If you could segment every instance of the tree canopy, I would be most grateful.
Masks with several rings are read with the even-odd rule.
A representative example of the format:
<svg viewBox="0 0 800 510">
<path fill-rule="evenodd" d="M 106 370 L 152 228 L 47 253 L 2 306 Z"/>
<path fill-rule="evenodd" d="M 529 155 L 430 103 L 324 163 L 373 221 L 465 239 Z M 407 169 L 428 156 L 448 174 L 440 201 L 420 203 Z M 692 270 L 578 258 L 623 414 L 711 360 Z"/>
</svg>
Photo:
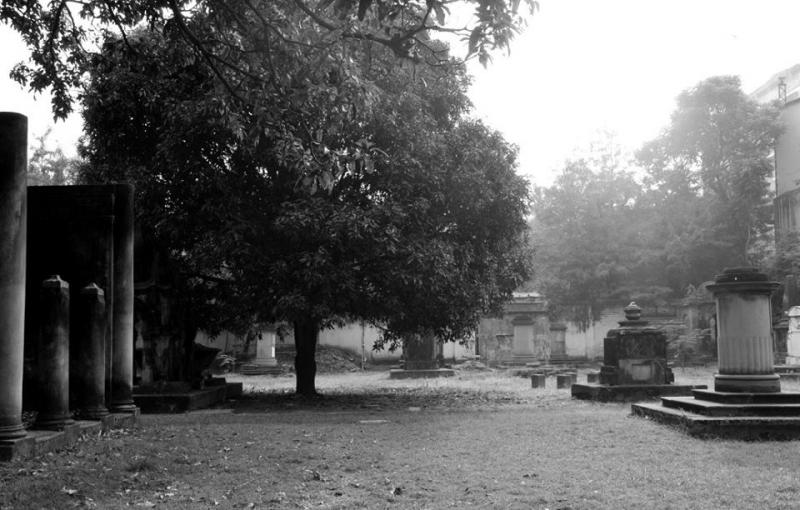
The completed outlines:
<svg viewBox="0 0 800 510">
<path fill-rule="evenodd" d="M 360 37 L 306 50 L 294 41 L 271 41 L 270 60 L 241 51 L 227 57 L 235 68 L 247 67 L 256 77 L 274 72 L 281 77 L 267 87 L 261 79 L 242 78 L 233 95 L 206 56 L 184 42 L 185 34 L 164 24 L 164 30 L 143 30 L 107 40 L 89 68 L 91 81 L 83 96 L 88 168 L 83 178 L 93 181 L 129 180 L 137 185 L 139 215 L 158 244 L 165 247 L 193 312 L 194 326 L 209 329 L 281 320 L 294 322 L 298 393 L 314 394 L 314 350 L 319 329 L 346 319 L 361 319 L 382 326 L 390 343 L 419 333 L 447 340 L 461 338 L 475 326 L 481 313 L 496 309 L 528 275 L 525 214 L 528 199 L 526 182 L 514 174 L 516 151 L 498 134 L 465 116 L 470 106 L 465 94 L 468 81 L 463 65 L 451 60 L 444 66 L 400 64 L 391 47 Z M 186 20 L 187 29 L 209 42 L 221 28 L 198 14 Z M 327 29 L 316 24 L 298 24 L 296 38 L 316 42 Z M 253 32 L 241 32 L 238 17 L 224 28 L 226 37 L 251 37 Z M 430 47 L 446 48 L 431 39 Z M 302 20 L 304 9 L 292 11 Z"/>
<path fill-rule="evenodd" d="M 738 77 L 723 76 L 710 78 L 679 94 L 669 126 L 655 139 L 647 143 L 636 153 L 636 161 L 620 161 L 611 143 L 601 144 L 592 157 L 567 162 L 554 185 L 535 190 L 533 233 L 538 283 L 557 308 L 586 303 L 596 312 L 596 304 L 602 299 L 649 301 L 681 296 L 689 285 L 697 286 L 727 267 L 760 262 L 765 239 L 770 239 L 772 224 L 769 182 L 772 170 L 772 146 L 781 129 L 776 104 L 760 105 L 743 94 Z"/>
<path fill-rule="evenodd" d="M 79 87 L 96 47 L 112 32 L 126 40 L 135 27 L 172 31 L 176 39 L 191 49 L 225 85 L 231 95 L 242 96 L 241 80 L 256 80 L 280 86 L 285 75 L 280 65 L 273 65 L 274 49 L 294 46 L 294 51 L 305 54 L 313 49 L 326 50 L 339 41 L 364 41 L 380 45 L 402 58 L 441 64 L 449 62 L 450 57 L 441 45 L 433 43 L 433 37 L 440 34 L 462 39 L 467 45 L 466 57 L 476 56 L 483 64 L 489 61 L 492 50 L 507 49 L 514 36 L 526 23 L 526 16 L 539 6 L 535 0 L 205 0 L 198 1 L 178 0 L 52 0 L 46 1 L 6 0 L 0 9 L 0 20 L 10 25 L 22 35 L 30 51 L 30 62 L 21 62 L 11 75 L 35 91 L 52 89 L 54 116 L 64 118 L 72 109 L 75 89 Z M 204 30 L 198 31 L 193 20 L 203 18 Z M 259 65 L 266 60 L 269 65 Z"/>
<path fill-rule="evenodd" d="M 646 182 L 652 191 L 653 207 L 660 207 L 659 222 L 652 227 L 665 246 L 663 257 L 665 277 L 673 287 L 684 287 L 710 279 L 725 266 L 739 266 L 752 262 L 753 249 L 759 239 L 770 234 L 773 226 L 769 181 L 773 171 L 772 153 L 774 142 L 781 130 L 777 104 L 762 105 L 749 98 L 742 92 L 739 77 L 720 76 L 706 79 L 678 96 L 677 105 L 669 126 L 659 137 L 645 145 L 637 155 L 649 178 Z"/>
</svg>

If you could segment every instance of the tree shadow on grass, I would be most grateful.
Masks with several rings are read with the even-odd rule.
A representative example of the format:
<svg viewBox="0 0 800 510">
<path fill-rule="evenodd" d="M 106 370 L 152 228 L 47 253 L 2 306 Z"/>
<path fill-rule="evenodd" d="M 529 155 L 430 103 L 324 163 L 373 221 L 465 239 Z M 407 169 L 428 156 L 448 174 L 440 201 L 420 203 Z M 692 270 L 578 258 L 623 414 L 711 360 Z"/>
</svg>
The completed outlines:
<svg viewBox="0 0 800 510">
<path fill-rule="evenodd" d="M 248 392 L 231 404 L 235 412 L 246 412 L 276 410 L 317 410 L 324 411 L 353 410 L 388 410 L 414 408 L 426 408 L 449 409 L 484 407 L 490 408 L 502 405 L 529 403 L 528 399 L 522 398 L 514 393 L 443 390 L 422 390 L 418 388 L 389 388 L 366 391 L 334 392 L 321 393 L 314 396 L 303 396 L 287 391 L 260 391 Z"/>
</svg>

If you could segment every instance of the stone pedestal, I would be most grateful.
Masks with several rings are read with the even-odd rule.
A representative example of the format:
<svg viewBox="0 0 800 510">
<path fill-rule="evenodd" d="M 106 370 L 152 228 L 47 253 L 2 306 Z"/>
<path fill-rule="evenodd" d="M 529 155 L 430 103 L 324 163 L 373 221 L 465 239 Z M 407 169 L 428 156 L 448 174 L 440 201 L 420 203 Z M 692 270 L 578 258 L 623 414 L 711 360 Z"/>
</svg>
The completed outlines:
<svg viewBox="0 0 800 510">
<path fill-rule="evenodd" d="M 419 335 L 405 341 L 403 347 L 405 360 L 403 369 L 394 369 L 390 370 L 390 378 L 423 378 L 446 377 L 454 375 L 454 371 L 451 369 L 439 367 L 439 360 L 442 354 L 442 347 L 440 343 L 433 335 Z"/>
<path fill-rule="evenodd" d="M 77 338 L 73 338 L 71 344 L 80 350 L 80 356 L 76 357 L 78 364 L 73 372 L 76 376 L 75 381 L 78 388 L 76 404 L 82 419 L 98 420 L 109 414 L 105 404 L 105 347 L 106 317 L 104 293 L 97 285 L 92 284 L 81 289 L 78 301 L 75 305 L 77 308 L 75 316 L 79 322 L 74 329 L 77 333 Z"/>
<path fill-rule="evenodd" d="M 22 385 L 23 375 L 24 315 L 26 266 L 27 208 L 26 170 L 27 166 L 27 117 L 16 113 L 0 112 L 0 248 L 0 327 L 0 441 L 24 437 L 26 433 L 22 421 Z"/>
<path fill-rule="evenodd" d="M 768 281 L 766 275 L 753 268 L 725 269 L 708 288 L 716 298 L 719 329 L 718 347 L 719 357 L 719 373 L 715 375 L 715 391 L 694 390 L 691 396 L 662 398 L 661 405 L 645 403 L 632 405 L 632 414 L 653 418 L 664 423 L 677 425 L 692 435 L 756 440 L 771 439 L 800 439 L 800 393 L 780 392 L 780 378 L 773 371 L 771 332 L 770 294 L 779 284 Z"/>
<path fill-rule="evenodd" d="M 133 270 L 134 226 L 133 186 L 124 184 L 115 185 L 114 196 L 114 262 L 113 277 L 114 281 L 113 338 L 111 391 L 111 411 L 116 412 L 134 412 L 136 408 L 133 397 L 134 303 L 134 274 Z"/>
<path fill-rule="evenodd" d="M 778 286 L 777 282 L 768 281 L 766 275 L 751 268 L 725 269 L 708 288 L 716 298 L 719 336 L 717 344 L 718 348 L 719 372 L 715 377 L 715 390 L 719 392 L 780 392 L 780 378 L 774 371 L 774 358 L 771 331 L 771 316 L 770 295 Z"/>
<path fill-rule="evenodd" d="M 60 279 L 57 274 L 42 283 L 40 306 L 41 310 L 39 316 L 42 320 L 37 351 L 38 355 L 39 407 L 35 428 L 59 430 L 73 423 L 69 407 L 69 324 L 70 310 L 69 287 L 68 283 Z"/>
<path fill-rule="evenodd" d="M 599 384 L 589 381 L 585 384 L 572 384 L 572 396 L 581 399 L 605 401 L 625 401 L 640 400 L 662 395 L 688 395 L 695 388 L 706 388 L 703 386 L 673 385 L 674 376 L 667 363 L 666 344 L 666 335 L 661 331 L 648 326 L 648 322 L 641 319 L 641 310 L 634 302 L 624 308 L 626 319 L 619 322 L 620 327 L 609 331 L 604 341 L 604 362 L 599 374 Z"/>
<path fill-rule="evenodd" d="M 241 373 L 245 375 L 259 375 L 276 374 L 281 372 L 275 356 L 275 351 L 276 335 L 275 331 L 268 330 L 261 333 L 256 342 L 256 357 L 252 362 L 245 365 L 241 368 Z"/>
</svg>

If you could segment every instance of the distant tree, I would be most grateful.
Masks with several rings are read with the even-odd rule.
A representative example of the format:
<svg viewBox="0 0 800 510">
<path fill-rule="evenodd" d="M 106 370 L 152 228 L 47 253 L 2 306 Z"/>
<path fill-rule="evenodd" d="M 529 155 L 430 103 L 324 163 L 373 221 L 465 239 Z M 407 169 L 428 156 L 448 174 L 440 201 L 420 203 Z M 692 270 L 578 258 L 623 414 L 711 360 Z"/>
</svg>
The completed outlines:
<svg viewBox="0 0 800 510">
<path fill-rule="evenodd" d="M 29 185 L 64 185 L 73 183 L 81 160 L 75 157 L 67 157 L 61 147 L 48 148 L 48 140 L 53 128 L 48 128 L 45 133 L 35 138 L 36 144 L 28 162 L 28 172 L 27 179 Z"/>
<path fill-rule="evenodd" d="M 141 221 L 168 254 L 191 312 L 192 326 L 212 330 L 260 321 L 288 321 L 294 323 L 298 394 L 315 394 L 315 351 L 319 330 L 347 319 L 358 319 L 384 326 L 390 343 L 415 334 L 434 335 L 444 340 L 458 339 L 475 326 L 482 312 L 496 309 L 527 276 L 528 254 L 524 237 L 528 192 L 525 182 L 514 174 L 516 151 L 496 133 L 464 116 L 469 106 L 465 91 L 468 80 L 463 67 L 453 62 L 446 66 L 401 66 L 385 46 L 359 40 L 301 52 L 297 44 L 273 41 L 269 61 L 249 54 L 236 54 L 254 73 L 279 73 L 287 88 L 264 88 L 262 80 L 242 80 L 235 93 L 249 101 L 233 100 L 207 60 L 182 42 L 182 33 L 147 31 L 108 41 L 92 67 L 91 83 L 84 96 L 87 169 L 83 178 L 97 182 L 125 179 L 136 183 Z M 188 25 L 193 34 L 215 29 L 197 16 Z M 314 42 L 320 30 L 313 23 L 295 35 Z"/>
<path fill-rule="evenodd" d="M 649 198 L 652 206 L 659 211 L 654 237 L 664 244 L 663 264 L 666 278 L 675 290 L 707 280 L 724 267 L 746 264 L 751 259 L 753 247 L 773 228 L 768 181 L 773 168 L 771 156 L 774 141 L 781 131 L 776 105 L 761 105 L 742 93 L 739 77 L 722 76 L 709 78 L 679 95 L 670 125 L 659 137 L 645 145 L 636 156 L 649 175 L 645 183 L 651 191 Z"/>
<path fill-rule="evenodd" d="M 624 169 L 624 162 L 613 142 L 607 139 L 590 151 L 586 158 L 568 161 L 552 186 L 535 188 L 533 204 L 532 238 L 535 249 L 535 287 L 544 293 L 557 315 L 567 315 L 576 322 L 585 323 L 598 313 L 600 303 L 613 298 L 625 299 L 642 288 L 647 282 L 640 281 L 637 289 L 632 287 L 632 280 L 638 275 L 648 240 L 643 222 L 647 219 L 636 210 L 642 192 L 632 173 Z M 583 313 L 587 306 L 591 314 Z"/>
</svg>

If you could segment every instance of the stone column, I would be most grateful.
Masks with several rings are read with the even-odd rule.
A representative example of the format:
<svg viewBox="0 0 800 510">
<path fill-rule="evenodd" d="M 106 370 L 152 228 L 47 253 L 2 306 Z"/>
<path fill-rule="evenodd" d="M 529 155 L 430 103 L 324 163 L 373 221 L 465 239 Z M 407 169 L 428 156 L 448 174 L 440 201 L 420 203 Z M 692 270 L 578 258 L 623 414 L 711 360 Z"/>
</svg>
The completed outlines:
<svg viewBox="0 0 800 510">
<path fill-rule="evenodd" d="M 719 338 L 718 343 L 719 373 L 715 375 L 715 390 L 719 392 L 746 392 L 763 393 L 780 392 L 780 377 L 774 373 L 774 358 L 771 331 L 771 310 L 770 295 L 780 285 L 776 282 L 768 281 L 767 276 L 753 268 L 739 268 L 725 269 L 722 274 L 717 276 L 714 284 L 707 286 L 716 299 Z"/>
<path fill-rule="evenodd" d="M 22 389 L 23 371 L 25 280 L 26 272 L 27 203 L 26 180 L 27 156 L 27 117 L 17 113 L 0 112 L 0 441 L 22 437 L 26 435 L 22 420 Z"/>
<path fill-rule="evenodd" d="M 515 356 L 533 356 L 537 353 L 534 352 L 534 322 L 531 317 L 524 315 L 515 317 L 512 321 L 513 327 L 513 333 L 512 354 Z"/>
<path fill-rule="evenodd" d="M 78 338 L 72 339 L 72 343 L 79 351 L 79 370 L 72 372 L 78 375 L 76 383 L 79 389 L 77 399 L 77 406 L 82 418 L 93 420 L 98 420 L 109 414 L 105 404 L 105 351 L 106 317 L 104 291 L 95 284 L 91 284 L 80 290 L 76 316 L 80 322 L 74 330 L 78 332 Z"/>
<path fill-rule="evenodd" d="M 133 186 L 126 184 L 115 185 L 114 202 L 114 246 L 113 291 L 114 295 L 113 322 L 113 338 L 111 404 L 111 410 L 115 412 L 134 412 L 136 408 L 132 397 L 133 381 L 133 361 L 134 339 L 133 329 L 134 317 L 134 284 L 133 263 L 134 233 Z"/>
<path fill-rule="evenodd" d="M 39 385 L 39 407 L 35 427 L 39 428 L 60 430 L 73 422 L 69 408 L 69 343 L 70 309 L 69 284 L 55 274 L 42 283 L 39 315 L 41 323 L 38 341 L 38 361 L 37 365 Z"/>
</svg>

